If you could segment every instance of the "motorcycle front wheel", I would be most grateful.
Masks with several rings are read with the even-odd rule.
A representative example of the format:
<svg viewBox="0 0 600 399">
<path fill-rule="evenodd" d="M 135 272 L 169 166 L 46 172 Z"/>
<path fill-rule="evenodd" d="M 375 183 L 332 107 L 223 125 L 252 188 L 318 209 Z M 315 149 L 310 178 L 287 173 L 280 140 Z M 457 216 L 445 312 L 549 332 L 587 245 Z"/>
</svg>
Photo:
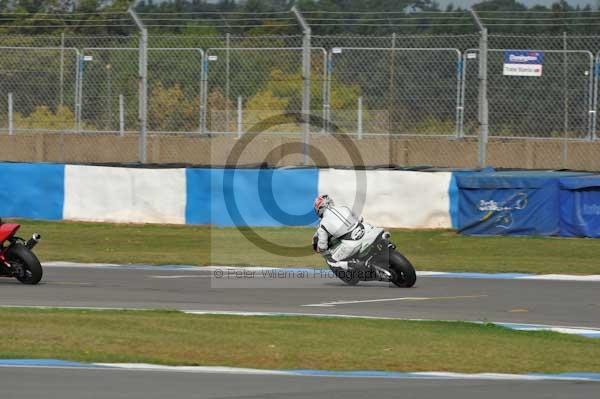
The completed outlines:
<svg viewBox="0 0 600 399">
<path fill-rule="evenodd" d="M 8 261 L 14 269 L 19 271 L 15 277 L 23 284 L 35 285 L 42 279 L 43 273 L 42 267 L 38 259 L 32 251 L 24 245 L 18 244 L 14 244 L 7 252 L 6 257 Z"/>
<path fill-rule="evenodd" d="M 408 259 L 407 259 L 401 254 L 395 251 L 390 251 L 389 263 L 390 265 L 390 270 L 392 273 L 392 277 L 391 282 L 399 287 L 403 287 L 407 288 L 412 287 L 415 283 L 417 278 L 415 269 L 414 268 Z"/>
</svg>

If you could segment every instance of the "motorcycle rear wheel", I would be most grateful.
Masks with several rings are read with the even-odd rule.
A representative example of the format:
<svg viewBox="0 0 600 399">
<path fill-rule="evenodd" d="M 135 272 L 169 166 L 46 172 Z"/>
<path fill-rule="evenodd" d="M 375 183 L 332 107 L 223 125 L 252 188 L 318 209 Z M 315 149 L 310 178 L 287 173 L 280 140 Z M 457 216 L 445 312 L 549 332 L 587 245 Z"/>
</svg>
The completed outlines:
<svg viewBox="0 0 600 399">
<path fill-rule="evenodd" d="M 389 263 L 390 265 L 390 270 L 392 273 L 392 277 L 391 281 L 395 286 L 407 288 L 412 287 L 415 283 L 417 278 L 415 270 L 410 261 L 401 254 L 395 251 L 390 251 Z"/>
<path fill-rule="evenodd" d="M 23 270 L 23 274 L 15 276 L 21 283 L 31 285 L 38 284 L 41 279 L 42 279 L 43 273 L 42 267 L 38 259 L 32 251 L 23 245 L 19 244 L 14 244 L 7 252 L 6 257 L 9 263 L 15 267 L 21 267 Z"/>
</svg>

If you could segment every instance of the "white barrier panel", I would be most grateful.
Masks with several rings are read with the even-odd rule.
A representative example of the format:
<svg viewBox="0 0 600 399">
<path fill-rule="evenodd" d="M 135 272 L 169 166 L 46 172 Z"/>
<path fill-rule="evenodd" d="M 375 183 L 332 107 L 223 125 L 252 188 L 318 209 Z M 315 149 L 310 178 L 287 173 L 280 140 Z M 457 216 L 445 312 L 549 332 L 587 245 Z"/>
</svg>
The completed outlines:
<svg viewBox="0 0 600 399">
<path fill-rule="evenodd" d="M 319 174 L 319 192 L 331 195 L 337 204 L 350 206 L 356 212 L 362 214 L 367 222 L 378 226 L 402 228 L 451 228 L 449 188 L 452 174 L 448 172 L 437 172 L 433 173 L 423 172 L 379 170 L 360 171 L 355 170 L 322 169 Z M 364 209 L 356 209 L 355 199 L 364 195 L 366 192 Z M 366 183 L 364 187 L 360 184 L 362 173 Z M 357 197 L 357 184 L 360 185 Z"/>
<path fill-rule="evenodd" d="M 147 169 L 67 165 L 65 166 L 65 193 L 63 219 L 110 222 L 151 223 L 166 223 L 185 224 L 186 194 L 186 176 L 185 169 Z"/>
</svg>

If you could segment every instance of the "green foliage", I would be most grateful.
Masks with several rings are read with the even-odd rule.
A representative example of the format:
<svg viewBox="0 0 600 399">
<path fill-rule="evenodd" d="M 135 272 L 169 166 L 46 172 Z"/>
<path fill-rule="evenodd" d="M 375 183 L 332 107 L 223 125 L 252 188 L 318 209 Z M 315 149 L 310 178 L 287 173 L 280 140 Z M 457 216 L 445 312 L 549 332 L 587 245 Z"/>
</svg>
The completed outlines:
<svg viewBox="0 0 600 399">
<path fill-rule="evenodd" d="M 188 36 L 198 35 L 205 36 L 218 36 L 219 34 L 216 28 L 209 26 L 199 26 L 190 24 L 181 29 L 181 34 Z"/>
<path fill-rule="evenodd" d="M 274 98 L 286 99 L 285 107 L 283 105 L 283 111 L 289 111 L 298 110 L 301 103 L 301 97 L 302 77 L 300 72 L 291 73 L 287 74 L 278 69 L 273 69 L 269 75 L 269 78 L 261 89 L 253 98 L 256 104 L 258 98 L 263 97 L 263 92 L 269 92 Z M 360 95 L 361 91 L 360 87 L 356 84 L 344 84 L 334 77 L 331 83 L 331 107 L 337 109 L 356 109 L 357 100 Z M 322 80 L 322 76 L 313 76 L 311 80 L 311 109 L 317 109 L 323 105 L 323 86 L 325 82 Z M 295 107 L 290 110 L 290 106 Z"/>
<path fill-rule="evenodd" d="M 246 128 L 250 128 L 259 121 L 285 113 L 288 109 L 290 101 L 290 97 L 281 96 L 281 91 L 277 94 L 270 88 L 266 88 L 257 93 L 247 101 L 244 111 L 244 125 Z M 275 126 L 273 130 L 281 130 L 283 126 Z M 275 75 L 281 71 L 274 71 Z"/>
<path fill-rule="evenodd" d="M 215 88 L 207 95 L 207 107 L 209 111 L 207 115 L 208 125 L 211 130 L 223 132 L 235 131 L 237 121 L 231 115 L 231 111 L 236 108 L 234 104 L 230 99 L 226 98 L 219 88 Z"/>
<path fill-rule="evenodd" d="M 199 101 L 197 98 L 191 101 L 187 98 L 179 84 L 168 87 L 159 82 L 155 86 L 152 90 L 150 98 L 148 110 L 150 127 L 151 130 L 170 131 L 192 131 L 198 127 L 198 115 L 197 108 L 193 105 Z"/>
<path fill-rule="evenodd" d="M 246 101 L 244 108 L 244 126 L 251 126 L 260 120 L 289 112 L 301 112 L 302 79 L 301 72 L 285 73 L 278 69 L 273 69 L 262 87 Z M 331 108 L 337 110 L 356 110 L 357 100 L 361 91 L 359 86 L 355 84 L 344 84 L 335 79 L 331 83 L 332 98 L 331 103 Z M 311 112 L 320 115 L 322 110 L 324 100 L 323 95 L 324 82 L 321 76 L 313 76 L 311 83 Z M 275 130 L 281 131 L 283 127 L 279 126 Z"/>
<path fill-rule="evenodd" d="M 14 126 L 18 129 L 30 129 L 53 130 L 65 130 L 74 129 L 75 125 L 75 116 L 71 109 L 65 106 L 58 106 L 56 110 L 52 111 L 48 106 L 37 106 L 31 114 L 24 116 L 19 113 L 14 113 Z"/>
<path fill-rule="evenodd" d="M 450 5 L 444 10 L 433 0 L 250 0 L 243 2 L 224 0 L 218 3 L 202 1 L 144 1 L 136 7 L 139 12 L 152 13 L 253 12 L 265 12 L 288 11 L 294 3 L 301 11 L 312 12 L 311 18 L 332 17 L 322 12 L 337 12 L 338 16 L 355 19 L 364 26 L 349 26 L 343 23 L 331 25 L 313 26 L 313 33 L 321 35 L 347 33 L 366 34 L 385 33 L 473 33 L 477 30 L 470 16 L 466 13 L 463 19 L 456 20 L 456 15 L 444 14 L 443 11 L 462 11 L 463 9 Z M 495 31 L 509 31 L 513 33 L 537 33 L 542 32 L 561 33 L 565 31 L 583 33 L 600 33 L 600 14 L 594 13 L 595 20 L 588 20 L 589 24 L 581 24 L 575 17 L 586 15 L 590 16 L 591 7 L 570 6 L 565 0 L 558 0 L 550 6 L 535 5 L 529 8 L 516 0 L 488 0 L 474 6 L 477 11 L 509 11 L 502 18 L 520 18 L 520 26 L 494 27 Z M 50 21 L 44 14 L 51 10 L 60 10 L 66 8 L 64 1 L 21 0 L 15 1 L 0 0 L 0 12 L 25 13 L 12 21 L 1 21 L 0 25 L 22 25 L 25 20 L 29 24 L 64 26 L 58 21 Z M 265 27 L 237 28 L 229 28 L 222 15 L 212 14 L 223 28 L 216 29 L 221 34 L 227 31 L 237 34 L 242 33 L 250 35 L 265 34 L 299 34 L 299 26 L 292 20 L 290 26 L 272 27 L 283 23 L 267 19 L 260 19 L 251 24 L 263 25 Z M 94 12 L 101 11 L 125 11 L 129 6 L 129 0 L 115 0 L 109 3 L 99 0 L 80 0 L 76 11 L 90 13 L 86 16 L 76 16 L 80 19 L 84 18 L 89 22 L 93 21 L 102 22 L 107 16 Z M 373 12 L 392 12 L 405 12 L 404 17 L 412 17 L 412 26 L 395 26 L 399 21 L 384 23 L 373 22 Z M 193 34 L 213 34 L 213 28 L 185 26 L 179 28 L 155 28 L 159 31 Z M 535 27 L 528 23 L 536 20 L 540 15 L 522 13 L 529 10 L 551 12 L 544 16 L 556 20 L 543 27 Z M 103 27 L 98 29 L 85 28 L 86 33 L 127 33 L 120 27 Z M 80 24 L 68 24 L 68 31 L 83 31 Z M 343 16 L 344 12 L 365 12 L 362 16 Z M 434 19 L 424 14 L 419 15 L 419 11 L 430 13 L 440 12 Z M 571 20 L 564 20 L 564 11 L 570 12 Z M 51 30 L 39 29 L 37 33 L 45 33 Z M 128 17 L 124 15 L 124 20 L 130 23 Z"/>
<path fill-rule="evenodd" d="M 456 121 L 452 119 L 453 120 L 444 120 L 431 116 L 427 116 L 422 121 L 418 122 L 412 130 L 413 134 L 452 134 L 456 129 Z"/>
<path fill-rule="evenodd" d="M 261 110 L 265 111 L 267 110 L 272 113 L 280 114 L 286 111 L 290 101 L 289 96 L 286 96 L 284 90 L 274 90 L 268 87 L 260 91 L 253 96 L 247 101 L 245 109 L 248 110 Z"/>
</svg>

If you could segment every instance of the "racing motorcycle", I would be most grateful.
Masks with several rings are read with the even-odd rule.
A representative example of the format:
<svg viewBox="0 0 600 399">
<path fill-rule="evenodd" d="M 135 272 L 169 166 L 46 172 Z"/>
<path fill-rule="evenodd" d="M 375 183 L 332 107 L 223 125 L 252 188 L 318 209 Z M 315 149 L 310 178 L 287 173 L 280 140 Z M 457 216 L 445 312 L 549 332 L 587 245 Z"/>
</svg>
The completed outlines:
<svg viewBox="0 0 600 399">
<path fill-rule="evenodd" d="M 40 262 L 32 250 L 39 241 L 41 236 L 35 232 L 30 239 L 26 240 L 15 235 L 21 226 L 19 224 L 5 223 L 0 219 L 0 277 L 13 277 L 22 283 L 33 285 L 39 283 L 43 275 L 43 271 Z"/>
<path fill-rule="evenodd" d="M 349 269 L 347 270 L 330 266 L 331 271 L 344 282 L 349 285 L 356 285 L 360 281 L 385 281 L 390 282 L 399 287 L 412 287 L 415 283 L 417 278 L 415 270 L 409 260 L 396 250 L 396 245 L 390 241 L 390 234 L 379 228 L 374 228 L 365 233 L 365 237 L 357 254 L 353 258 L 364 263 L 364 267 L 357 269 Z"/>
</svg>

